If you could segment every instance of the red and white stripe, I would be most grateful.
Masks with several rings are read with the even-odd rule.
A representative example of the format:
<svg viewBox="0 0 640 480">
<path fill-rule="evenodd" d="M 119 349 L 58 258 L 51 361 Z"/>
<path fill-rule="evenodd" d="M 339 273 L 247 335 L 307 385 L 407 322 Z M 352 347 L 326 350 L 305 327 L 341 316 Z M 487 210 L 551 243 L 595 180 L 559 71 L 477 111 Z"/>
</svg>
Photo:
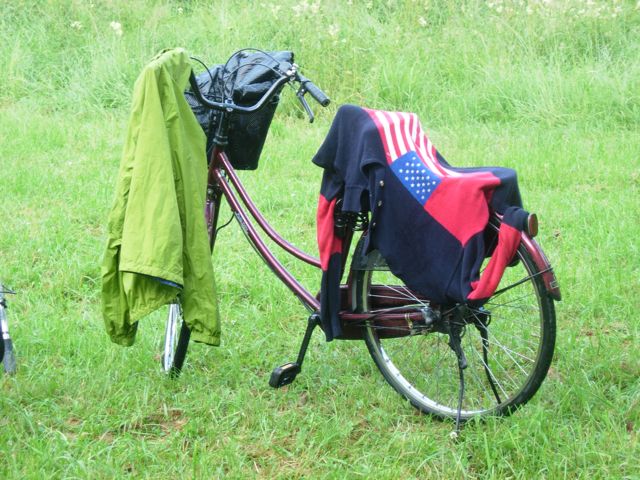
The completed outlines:
<svg viewBox="0 0 640 480">
<path fill-rule="evenodd" d="M 417 115 L 413 113 L 393 112 L 365 109 L 369 114 L 378 128 L 383 144 L 387 160 L 389 164 L 408 152 L 412 151 L 416 152 L 418 156 L 426 167 L 441 177 L 450 176 L 460 176 L 459 172 L 452 171 L 438 162 L 435 148 L 422 129 Z"/>
</svg>

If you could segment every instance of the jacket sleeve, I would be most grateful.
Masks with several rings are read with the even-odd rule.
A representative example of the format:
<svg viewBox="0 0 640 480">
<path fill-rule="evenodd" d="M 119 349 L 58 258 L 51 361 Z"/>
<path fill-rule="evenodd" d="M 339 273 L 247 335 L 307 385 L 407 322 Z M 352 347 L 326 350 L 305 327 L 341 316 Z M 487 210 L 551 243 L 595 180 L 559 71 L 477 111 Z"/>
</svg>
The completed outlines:
<svg viewBox="0 0 640 480">
<path fill-rule="evenodd" d="M 182 257 L 182 248 L 183 242 L 180 217 L 176 196 L 173 168 L 172 151 L 165 122 L 165 114 L 161 101 L 158 83 L 166 79 L 148 79 L 144 83 L 144 102 L 135 123 L 144 126 L 137 131 L 137 139 L 126 154 L 131 163 L 131 179 L 123 227 L 120 266 L 120 271 L 130 271 L 160 278 L 183 286 Z M 164 108 L 171 109 L 172 105 L 164 101 Z M 148 75 L 154 75 L 152 70 Z"/>
</svg>

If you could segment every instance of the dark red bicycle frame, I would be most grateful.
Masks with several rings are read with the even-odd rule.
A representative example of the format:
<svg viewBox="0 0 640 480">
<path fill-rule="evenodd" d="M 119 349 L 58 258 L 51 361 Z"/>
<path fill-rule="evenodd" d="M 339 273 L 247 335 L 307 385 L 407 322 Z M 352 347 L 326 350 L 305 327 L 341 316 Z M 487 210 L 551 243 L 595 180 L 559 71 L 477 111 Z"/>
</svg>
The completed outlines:
<svg viewBox="0 0 640 480">
<path fill-rule="evenodd" d="M 265 243 L 251 220 L 250 215 L 265 233 L 280 247 L 289 254 L 310 265 L 320 269 L 320 260 L 300 250 L 281 237 L 269 224 L 259 210 L 242 184 L 223 149 L 215 146 L 210 157 L 205 213 L 211 248 L 213 250 L 216 238 L 220 202 L 222 195 L 226 199 L 233 214 L 250 242 L 268 266 L 276 275 L 294 294 L 310 312 L 319 312 L 320 304 L 318 298 L 307 290 L 280 262 Z M 363 324 L 374 316 L 370 313 L 359 313 L 354 311 L 351 288 L 351 277 L 341 288 L 344 308 L 339 314 L 344 326 L 344 339 L 363 339 Z M 534 240 L 523 232 L 522 241 L 539 270 L 549 295 L 556 300 L 561 299 L 554 273 L 542 251 Z M 376 324 L 392 327 L 397 326 L 406 326 L 407 322 L 419 321 L 423 314 L 417 310 L 412 312 L 388 313 L 375 315 Z M 353 232 L 349 232 L 343 243 L 343 257 L 345 264 L 351 243 Z M 384 285 L 374 287 L 384 289 Z"/>
</svg>

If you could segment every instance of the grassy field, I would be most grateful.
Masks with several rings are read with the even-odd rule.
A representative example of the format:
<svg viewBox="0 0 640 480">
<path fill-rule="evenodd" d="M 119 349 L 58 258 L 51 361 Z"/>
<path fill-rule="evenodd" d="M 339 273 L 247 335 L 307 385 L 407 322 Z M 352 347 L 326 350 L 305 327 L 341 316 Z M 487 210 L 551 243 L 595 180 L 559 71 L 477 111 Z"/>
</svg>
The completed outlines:
<svg viewBox="0 0 640 480">
<path fill-rule="evenodd" d="M 214 1 L 25 0 L 0 4 L 0 280 L 18 291 L 8 312 L 19 363 L 15 377 L 0 376 L 0 478 L 524 478 L 640 478 L 640 325 L 635 315 L 640 305 L 640 2 L 632 1 L 575 0 L 289 1 Z M 454 425 L 418 414 L 385 384 L 361 343 L 324 341 L 315 334 L 303 373 L 290 387 L 275 391 L 266 384 L 272 367 L 293 359 L 303 331 L 305 311 L 253 253 L 236 225 L 222 231 L 214 258 L 223 322 L 222 347 L 191 346 L 184 374 L 176 381 L 164 378 L 157 363 L 164 313 L 153 314 L 142 322 L 135 346 L 126 349 L 109 343 L 100 316 L 100 264 L 134 80 L 143 66 L 159 49 L 180 45 L 210 63 L 220 63 L 237 48 L 292 49 L 304 71 L 335 101 L 309 126 L 291 94 L 282 101 L 264 150 L 260 170 L 241 175 L 274 226 L 306 251 L 315 252 L 314 212 L 321 172 L 309 162 L 327 131 L 336 107 L 347 102 L 378 108 L 416 111 L 434 144 L 453 165 L 503 165 L 518 169 L 525 205 L 540 214 L 540 242 L 555 266 L 564 298 L 558 310 L 558 340 L 552 371 L 535 398 L 514 416 L 467 425 L 456 444 L 448 438 Z M 320 283 L 317 272 L 286 263 L 312 290 Z"/>
</svg>

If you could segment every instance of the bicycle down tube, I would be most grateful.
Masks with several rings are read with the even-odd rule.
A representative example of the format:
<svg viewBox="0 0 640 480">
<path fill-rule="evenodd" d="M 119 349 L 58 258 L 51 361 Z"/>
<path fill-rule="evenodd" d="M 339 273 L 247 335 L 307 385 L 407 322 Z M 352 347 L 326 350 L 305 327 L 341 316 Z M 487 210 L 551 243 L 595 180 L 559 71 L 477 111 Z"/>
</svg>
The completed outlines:
<svg viewBox="0 0 640 480">
<path fill-rule="evenodd" d="M 287 252 L 311 265 L 320 268 L 320 261 L 296 248 L 277 234 L 260 213 L 241 183 L 227 157 L 226 153 L 218 149 L 213 149 L 210 167 L 210 179 L 212 183 L 209 188 L 219 188 L 226 199 L 235 217 L 244 233 L 268 266 L 273 271 L 310 311 L 318 311 L 320 306 L 318 299 L 300 284 L 275 256 L 263 240 L 251 221 L 240 200 L 244 203 L 251 215 L 272 240 Z M 216 205 L 216 213 L 220 206 Z M 211 234 L 215 236 L 215 231 Z"/>
<path fill-rule="evenodd" d="M 217 169 L 223 168 L 238 195 L 252 216 L 263 230 L 273 241 L 290 254 L 310 265 L 320 268 L 320 260 L 293 246 L 279 235 L 269 224 L 256 207 L 234 170 L 231 166 L 226 154 L 215 164 Z"/>
</svg>

